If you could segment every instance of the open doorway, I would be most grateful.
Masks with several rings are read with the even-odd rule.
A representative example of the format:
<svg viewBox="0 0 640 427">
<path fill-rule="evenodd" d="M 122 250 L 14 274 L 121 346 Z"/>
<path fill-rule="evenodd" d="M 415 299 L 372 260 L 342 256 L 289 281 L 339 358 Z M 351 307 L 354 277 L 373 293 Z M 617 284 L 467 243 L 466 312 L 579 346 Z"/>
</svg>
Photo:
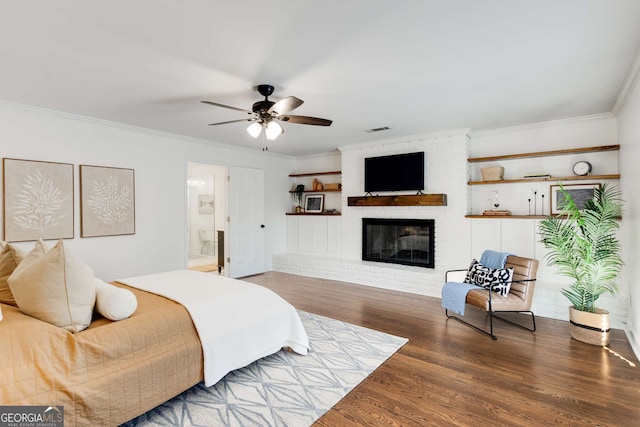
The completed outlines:
<svg viewBox="0 0 640 427">
<path fill-rule="evenodd" d="M 187 229 L 188 242 L 187 247 L 187 268 L 206 272 L 213 271 L 223 272 L 224 266 L 224 234 L 227 197 L 226 192 L 226 178 L 228 174 L 227 167 L 193 162 L 188 162 L 187 191 L 187 210 L 188 214 Z"/>
</svg>

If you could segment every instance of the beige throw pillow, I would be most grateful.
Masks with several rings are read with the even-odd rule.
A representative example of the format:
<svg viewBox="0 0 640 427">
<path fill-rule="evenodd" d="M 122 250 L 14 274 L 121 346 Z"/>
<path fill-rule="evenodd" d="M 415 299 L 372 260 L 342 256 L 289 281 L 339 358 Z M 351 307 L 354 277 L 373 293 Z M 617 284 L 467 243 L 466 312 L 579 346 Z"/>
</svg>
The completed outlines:
<svg viewBox="0 0 640 427">
<path fill-rule="evenodd" d="M 10 305 L 17 306 L 7 280 L 16 268 L 27 255 L 27 252 L 20 249 L 11 244 L 4 242 L 0 242 L 1 249 L 0 252 L 0 303 L 4 303 Z M 36 254 L 41 255 L 45 252 L 42 241 L 37 241 L 34 249 Z"/>
<path fill-rule="evenodd" d="M 1 249 L 0 252 L 0 303 L 10 304 L 15 306 L 16 304 L 12 293 L 7 281 L 8 277 L 10 276 L 26 254 L 6 242 L 0 242 Z"/>
<path fill-rule="evenodd" d="M 131 316 L 137 310 L 137 299 L 134 293 L 127 289 L 116 287 L 97 278 L 93 279 L 96 290 L 96 311 L 104 317 L 110 320 L 115 321 L 123 320 Z"/>
<path fill-rule="evenodd" d="M 43 255 L 37 256 L 34 252 L 36 248 L 20 263 L 8 280 L 10 286 L 18 307 L 22 312 L 75 333 L 87 328 L 91 321 L 95 300 L 95 289 L 92 269 L 65 246 L 61 239 L 54 247 Z"/>
</svg>

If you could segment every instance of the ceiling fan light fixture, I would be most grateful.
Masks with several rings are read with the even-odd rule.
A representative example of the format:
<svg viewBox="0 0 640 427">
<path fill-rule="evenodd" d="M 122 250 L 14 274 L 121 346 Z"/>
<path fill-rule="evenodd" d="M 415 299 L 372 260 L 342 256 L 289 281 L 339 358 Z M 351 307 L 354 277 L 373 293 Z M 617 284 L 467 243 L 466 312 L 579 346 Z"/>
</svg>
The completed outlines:
<svg viewBox="0 0 640 427">
<path fill-rule="evenodd" d="M 260 135 L 262 128 L 262 124 L 258 122 L 256 122 L 252 124 L 247 128 L 247 133 L 254 138 L 256 138 Z"/>
<path fill-rule="evenodd" d="M 258 85 L 257 90 L 266 99 L 254 103 L 251 110 L 247 110 L 211 101 L 201 101 L 202 103 L 224 108 L 249 114 L 250 118 L 239 119 L 214 123 L 210 123 L 209 126 L 215 126 L 249 121 L 253 123 L 247 127 L 247 133 L 252 137 L 256 139 L 260 136 L 264 127 L 264 138 L 271 141 L 276 139 L 285 131 L 277 121 L 282 121 L 294 124 L 298 124 L 320 126 L 330 126 L 333 120 L 307 116 L 293 115 L 287 114 L 301 105 L 305 102 L 294 96 L 290 96 L 283 98 L 276 102 L 268 100 L 268 97 L 273 93 L 274 87 L 266 84 L 264 85 Z"/>
<path fill-rule="evenodd" d="M 283 133 L 283 129 L 278 123 L 274 121 L 270 121 L 266 126 L 265 130 L 266 138 L 269 140 L 275 140 L 279 135 Z"/>
</svg>

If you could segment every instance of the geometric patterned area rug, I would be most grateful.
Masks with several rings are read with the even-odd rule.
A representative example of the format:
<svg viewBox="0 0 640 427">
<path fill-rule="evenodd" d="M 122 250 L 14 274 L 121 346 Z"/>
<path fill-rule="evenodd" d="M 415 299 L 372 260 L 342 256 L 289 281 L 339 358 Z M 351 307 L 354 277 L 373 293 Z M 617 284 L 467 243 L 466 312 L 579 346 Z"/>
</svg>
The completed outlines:
<svg viewBox="0 0 640 427">
<path fill-rule="evenodd" d="M 228 374 L 216 384 L 208 388 L 201 383 L 139 417 L 124 424 L 123 426 L 228 426 L 246 427 L 251 426 L 309 426 L 319 418 L 407 342 L 407 339 L 298 310 L 309 338 L 310 351 L 306 357 L 282 350 Z"/>
</svg>

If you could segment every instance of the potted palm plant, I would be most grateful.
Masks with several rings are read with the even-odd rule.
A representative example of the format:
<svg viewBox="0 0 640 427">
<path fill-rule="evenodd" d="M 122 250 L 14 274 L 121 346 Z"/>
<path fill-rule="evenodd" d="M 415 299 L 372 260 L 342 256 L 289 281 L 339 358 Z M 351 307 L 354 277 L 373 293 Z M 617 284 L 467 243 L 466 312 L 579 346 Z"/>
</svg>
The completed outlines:
<svg viewBox="0 0 640 427">
<path fill-rule="evenodd" d="M 620 274 L 623 264 L 620 254 L 620 244 L 617 234 L 623 203 L 618 189 L 604 184 L 594 189 L 593 197 L 586 201 L 583 208 L 579 208 L 569 193 L 560 185 L 560 191 L 564 198 L 561 207 L 560 215 L 547 217 L 539 223 L 539 233 L 545 246 L 549 251 L 546 256 L 549 265 L 556 265 L 560 274 L 572 278 L 572 283 L 560 291 L 570 302 L 571 335 L 574 339 L 594 345 L 609 345 L 609 313 L 605 310 L 597 308 L 596 301 L 602 293 L 616 294 L 617 286 L 614 281 Z"/>
</svg>

